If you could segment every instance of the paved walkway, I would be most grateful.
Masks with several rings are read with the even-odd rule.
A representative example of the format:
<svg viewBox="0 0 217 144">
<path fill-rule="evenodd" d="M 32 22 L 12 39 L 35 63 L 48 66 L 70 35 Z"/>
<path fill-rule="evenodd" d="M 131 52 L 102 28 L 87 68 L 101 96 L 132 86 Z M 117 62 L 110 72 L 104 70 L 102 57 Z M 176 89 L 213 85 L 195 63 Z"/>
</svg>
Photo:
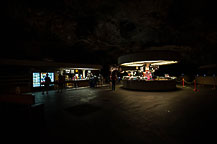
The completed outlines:
<svg viewBox="0 0 217 144">
<path fill-rule="evenodd" d="M 39 92 L 34 93 L 36 99 L 36 103 L 44 103 L 45 107 L 45 122 L 37 124 L 39 128 L 34 134 L 35 141 L 41 143 L 101 143 L 106 144 L 117 143 L 130 144 L 135 143 L 148 144 L 157 143 L 155 144 L 193 143 L 203 141 L 207 143 L 212 140 L 215 140 L 215 134 L 212 130 L 216 131 L 217 98 L 216 91 L 206 88 L 201 88 L 199 92 L 194 92 L 192 88 L 188 87 L 183 88 L 179 86 L 176 91 L 164 92 L 154 92 L 132 91 L 123 89 L 118 86 L 116 91 L 111 91 L 108 87 L 94 88 L 70 89 L 63 90 L 62 94 L 55 91 L 49 91 L 49 95 L 43 95 Z"/>
</svg>

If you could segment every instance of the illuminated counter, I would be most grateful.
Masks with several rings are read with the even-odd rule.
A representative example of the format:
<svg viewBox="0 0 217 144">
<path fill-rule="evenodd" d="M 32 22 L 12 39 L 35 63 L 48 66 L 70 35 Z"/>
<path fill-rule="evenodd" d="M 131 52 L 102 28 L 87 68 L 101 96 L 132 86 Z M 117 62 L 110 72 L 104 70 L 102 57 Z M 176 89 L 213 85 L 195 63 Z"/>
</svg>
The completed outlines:
<svg viewBox="0 0 217 144">
<path fill-rule="evenodd" d="M 176 89 L 176 81 L 174 77 L 170 77 L 169 74 L 165 74 L 165 76 L 163 77 L 156 76 L 154 73 L 158 70 L 160 66 L 174 64 L 178 63 L 179 57 L 177 53 L 169 51 L 146 51 L 145 53 L 141 53 L 131 54 L 119 57 L 118 62 L 122 70 L 122 73 L 127 73 L 127 76 L 125 75 L 122 80 L 123 88 L 135 90 L 159 91 L 164 91 Z"/>
<path fill-rule="evenodd" d="M 100 69 L 98 68 L 62 68 L 60 72 L 62 73 L 65 78 L 65 85 L 68 87 L 84 87 L 89 86 L 92 78 L 94 77 L 98 77 L 98 76 L 100 73 Z"/>
<path fill-rule="evenodd" d="M 75 87 L 76 84 L 76 87 L 82 87 L 89 86 L 89 80 L 83 79 L 79 80 L 70 80 L 66 81 L 66 86 L 69 87 Z"/>
<path fill-rule="evenodd" d="M 176 89 L 176 80 L 148 80 L 150 81 L 142 80 L 122 80 L 123 88 L 134 90 L 138 90 L 155 91 L 163 91 L 172 90 Z"/>
</svg>

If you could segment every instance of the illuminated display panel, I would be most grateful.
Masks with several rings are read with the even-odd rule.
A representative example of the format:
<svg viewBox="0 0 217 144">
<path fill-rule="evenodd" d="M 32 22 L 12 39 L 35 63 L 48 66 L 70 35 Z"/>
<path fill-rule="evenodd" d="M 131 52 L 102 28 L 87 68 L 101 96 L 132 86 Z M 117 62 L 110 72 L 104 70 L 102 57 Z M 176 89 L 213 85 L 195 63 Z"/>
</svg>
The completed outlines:
<svg viewBox="0 0 217 144">
<path fill-rule="evenodd" d="M 33 87 L 40 87 L 40 73 L 34 72 L 33 75 Z"/>
<path fill-rule="evenodd" d="M 47 73 L 43 72 L 41 74 L 41 83 L 44 83 L 45 82 L 45 78 Z M 52 83 L 53 81 L 54 83 L 54 73 L 52 72 L 48 72 L 48 77 L 50 77 Z M 53 84 L 50 84 L 51 87 Z M 44 86 L 43 84 L 42 86 Z"/>
<path fill-rule="evenodd" d="M 54 73 L 53 72 L 49 72 L 48 75 L 49 78 L 50 76 L 51 82 L 54 82 Z M 41 82 L 45 82 L 45 78 L 47 73 L 43 73 L 45 72 L 41 73 Z"/>
<path fill-rule="evenodd" d="M 66 71 L 66 73 L 70 73 L 70 69 L 64 70 Z"/>
<path fill-rule="evenodd" d="M 33 78 L 33 87 L 39 87 L 44 85 L 41 85 L 41 83 L 45 82 L 45 78 L 47 73 L 43 72 L 42 73 L 38 72 L 33 72 L 33 76 L 32 74 Z M 50 76 L 51 82 L 54 82 L 54 73 L 53 72 L 49 72 L 48 74 L 49 78 Z M 51 86 L 54 84 L 49 85 Z"/>
</svg>

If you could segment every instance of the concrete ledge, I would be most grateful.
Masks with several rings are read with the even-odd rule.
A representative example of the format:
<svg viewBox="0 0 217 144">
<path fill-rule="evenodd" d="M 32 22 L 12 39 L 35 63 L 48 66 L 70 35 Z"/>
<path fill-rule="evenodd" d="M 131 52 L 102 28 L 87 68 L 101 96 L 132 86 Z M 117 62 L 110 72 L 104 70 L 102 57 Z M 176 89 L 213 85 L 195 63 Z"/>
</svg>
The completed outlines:
<svg viewBox="0 0 217 144">
<path fill-rule="evenodd" d="M 33 95 L 26 94 L 24 95 L 0 95 L 0 102 L 10 103 L 23 104 L 28 104 L 30 105 L 35 104 L 35 96 Z"/>
</svg>

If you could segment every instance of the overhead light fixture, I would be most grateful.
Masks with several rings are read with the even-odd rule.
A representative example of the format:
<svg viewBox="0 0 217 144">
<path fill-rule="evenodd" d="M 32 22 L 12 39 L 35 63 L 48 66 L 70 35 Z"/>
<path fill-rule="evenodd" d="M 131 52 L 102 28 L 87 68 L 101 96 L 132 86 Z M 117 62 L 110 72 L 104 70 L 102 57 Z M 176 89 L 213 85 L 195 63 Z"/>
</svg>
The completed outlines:
<svg viewBox="0 0 217 144">
<path fill-rule="evenodd" d="M 151 64 L 152 65 L 165 65 L 174 64 L 178 62 L 176 61 L 163 61 L 159 62 Z"/>
<path fill-rule="evenodd" d="M 178 61 L 172 61 L 158 60 L 154 60 L 150 61 L 140 61 L 125 63 L 121 64 L 121 66 L 138 67 L 136 66 L 140 67 L 146 65 L 144 64 L 158 65 L 165 65 L 178 63 Z"/>
</svg>

